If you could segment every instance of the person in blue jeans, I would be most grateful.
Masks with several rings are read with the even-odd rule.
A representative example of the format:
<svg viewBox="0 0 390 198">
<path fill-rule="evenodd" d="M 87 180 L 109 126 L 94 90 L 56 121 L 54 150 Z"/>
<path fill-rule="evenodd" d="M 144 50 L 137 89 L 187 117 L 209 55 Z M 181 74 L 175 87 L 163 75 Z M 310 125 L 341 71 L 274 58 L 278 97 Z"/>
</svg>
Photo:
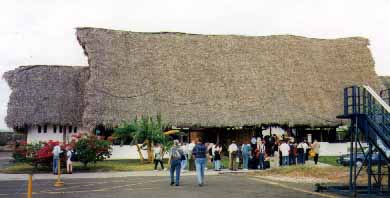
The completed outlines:
<svg viewBox="0 0 390 198">
<path fill-rule="evenodd" d="M 180 182 L 181 163 L 181 160 L 184 155 L 184 154 L 180 147 L 179 142 L 178 140 L 174 140 L 173 144 L 174 144 L 170 151 L 170 173 L 171 181 L 170 185 L 173 186 L 171 185 L 175 184 L 174 175 L 176 171 L 176 186 L 179 186 Z"/>
<path fill-rule="evenodd" d="M 60 158 L 60 155 L 62 152 L 61 148 L 59 144 L 60 143 L 56 144 L 53 148 L 52 152 L 53 156 L 53 174 L 57 175 L 58 173 L 58 162 Z"/>
<path fill-rule="evenodd" d="M 205 185 L 204 184 L 204 174 L 205 166 L 207 161 L 206 157 L 207 149 L 205 145 L 203 144 L 201 139 L 199 138 L 192 152 L 192 154 L 195 160 L 195 162 L 197 177 L 198 185 L 201 186 Z"/>
<path fill-rule="evenodd" d="M 250 145 L 246 143 L 247 144 L 243 144 L 242 146 L 242 150 L 243 164 L 243 170 L 248 170 L 248 164 L 251 151 L 251 147 Z"/>
<path fill-rule="evenodd" d="M 258 155 L 259 160 L 258 169 L 263 170 L 266 168 L 265 165 L 265 156 L 266 152 L 264 151 L 266 151 L 265 142 L 263 141 L 261 141 L 258 146 L 259 152 L 259 157 Z"/>
</svg>

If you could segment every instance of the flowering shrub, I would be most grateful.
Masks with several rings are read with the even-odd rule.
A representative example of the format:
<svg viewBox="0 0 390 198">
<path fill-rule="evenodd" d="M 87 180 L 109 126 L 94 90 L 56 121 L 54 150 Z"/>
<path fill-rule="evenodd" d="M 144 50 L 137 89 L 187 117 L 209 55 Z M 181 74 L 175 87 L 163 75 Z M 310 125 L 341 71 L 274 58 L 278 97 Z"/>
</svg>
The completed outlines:
<svg viewBox="0 0 390 198">
<path fill-rule="evenodd" d="M 61 150 L 63 151 L 60 156 L 61 162 L 65 164 L 66 158 L 66 148 L 71 147 L 76 151 L 77 155 L 77 159 L 84 164 L 84 166 L 91 162 L 101 161 L 105 159 L 110 157 L 111 153 L 111 142 L 106 140 L 102 137 L 91 135 L 73 134 L 71 144 L 61 145 Z M 28 144 L 24 141 L 18 142 L 13 153 L 13 157 L 16 162 L 26 162 L 31 164 L 35 167 L 42 166 L 50 167 L 52 163 L 53 157 L 52 151 L 55 145 L 61 144 L 57 141 L 53 141 L 51 140 L 47 142 L 32 143 Z"/>
<path fill-rule="evenodd" d="M 111 147 L 111 142 L 106 140 L 104 140 L 104 138 L 98 136 L 90 135 L 84 135 L 78 139 L 75 145 L 75 148 L 77 152 L 77 157 L 81 163 L 82 162 L 86 167 L 88 163 L 92 162 L 96 163 L 97 161 L 101 161 L 106 159 L 110 157 L 112 148 Z"/>
<path fill-rule="evenodd" d="M 46 142 L 42 142 L 26 144 L 28 143 L 24 141 L 22 141 L 16 144 L 15 149 L 13 155 L 14 160 L 17 162 L 24 162 L 29 163 L 35 167 L 41 166 L 50 167 L 52 163 L 53 154 L 52 153 L 54 146 L 59 144 L 59 142 L 50 140 L 51 141 Z M 62 154 L 60 157 L 62 162 L 65 162 L 65 155 Z M 65 147 L 70 145 L 64 145 L 60 147 L 63 152 Z"/>
</svg>

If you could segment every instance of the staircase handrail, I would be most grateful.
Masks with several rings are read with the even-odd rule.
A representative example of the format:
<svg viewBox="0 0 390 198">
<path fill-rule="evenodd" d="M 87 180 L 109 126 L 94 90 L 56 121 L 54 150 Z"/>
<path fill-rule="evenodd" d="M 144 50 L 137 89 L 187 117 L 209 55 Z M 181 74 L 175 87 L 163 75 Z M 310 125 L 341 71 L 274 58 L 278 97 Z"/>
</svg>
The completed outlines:
<svg viewBox="0 0 390 198">
<path fill-rule="evenodd" d="M 364 89 L 366 89 L 373 97 L 384 109 L 385 111 L 386 109 L 387 113 L 390 113 L 390 106 L 375 92 L 371 87 L 367 85 L 363 85 Z"/>
</svg>

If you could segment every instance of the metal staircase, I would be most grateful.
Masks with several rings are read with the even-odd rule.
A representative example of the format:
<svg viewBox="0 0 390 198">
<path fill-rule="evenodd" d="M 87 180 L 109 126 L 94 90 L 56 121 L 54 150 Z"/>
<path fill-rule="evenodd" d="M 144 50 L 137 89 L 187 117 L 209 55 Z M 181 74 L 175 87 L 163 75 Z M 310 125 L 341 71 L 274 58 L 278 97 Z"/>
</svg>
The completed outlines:
<svg viewBox="0 0 390 198">
<path fill-rule="evenodd" d="M 369 194 L 374 193 L 389 193 L 390 191 L 390 132 L 390 90 L 384 90 L 378 95 L 371 87 L 364 85 L 366 86 L 355 86 L 344 88 L 344 114 L 337 117 L 351 120 L 350 135 L 351 140 L 350 151 L 350 171 L 349 190 L 353 192 L 354 195 L 363 191 Z M 366 170 L 368 178 L 367 184 L 364 188 L 358 184 L 358 179 L 364 169 Z M 365 158 L 364 161 L 359 164 L 356 159 L 358 152 L 363 153 Z M 374 151 L 378 153 L 379 163 L 373 165 L 372 158 Z M 362 146 L 367 144 L 368 148 Z"/>
</svg>

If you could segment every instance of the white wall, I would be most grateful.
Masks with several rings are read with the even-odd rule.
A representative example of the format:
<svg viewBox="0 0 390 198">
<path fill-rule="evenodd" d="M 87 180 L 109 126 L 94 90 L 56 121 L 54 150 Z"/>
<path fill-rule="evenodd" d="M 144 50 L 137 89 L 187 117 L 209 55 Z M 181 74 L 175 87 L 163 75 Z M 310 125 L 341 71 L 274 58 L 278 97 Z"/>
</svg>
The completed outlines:
<svg viewBox="0 0 390 198">
<path fill-rule="evenodd" d="M 320 156 L 337 156 L 350 153 L 349 152 L 350 142 L 342 143 L 336 143 L 320 142 Z M 365 147 L 368 145 L 366 143 L 362 143 L 362 146 Z"/>
<path fill-rule="evenodd" d="M 112 154 L 110 158 L 108 158 L 112 160 L 119 159 L 139 159 L 139 157 L 136 146 L 125 145 L 121 146 L 117 145 L 113 145 L 112 148 Z M 144 159 L 147 159 L 147 151 L 145 150 L 141 150 Z M 164 158 L 168 158 L 168 155 L 167 152 L 164 156 Z"/>
<path fill-rule="evenodd" d="M 27 142 L 29 143 L 43 141 L 48 141 L 50 140 L 63 142 L 63 133 L 59 133 L 59 127 L 57 124 L 57 131 L 55 134 L 53 131 L 53 127 L 52 125 L 48 125 L 47 127 L 47 131 L 45 134 L 43 130 L 44 129 L 42 125 L 42 129 L 41 133 L 38 133 L 38 128 L 37 126 L 29 127 L 27 135 Z M 70 141 L 73 134 L 77 134 L 72 131 L 72 133 L 68 133 L 68 127 L 67 130 L 66 135 L 67 141 Z M 78 133 L 88 133 L 88 130 L 81 128 L 78 127 L 77 132 Z"/>
</svg>

